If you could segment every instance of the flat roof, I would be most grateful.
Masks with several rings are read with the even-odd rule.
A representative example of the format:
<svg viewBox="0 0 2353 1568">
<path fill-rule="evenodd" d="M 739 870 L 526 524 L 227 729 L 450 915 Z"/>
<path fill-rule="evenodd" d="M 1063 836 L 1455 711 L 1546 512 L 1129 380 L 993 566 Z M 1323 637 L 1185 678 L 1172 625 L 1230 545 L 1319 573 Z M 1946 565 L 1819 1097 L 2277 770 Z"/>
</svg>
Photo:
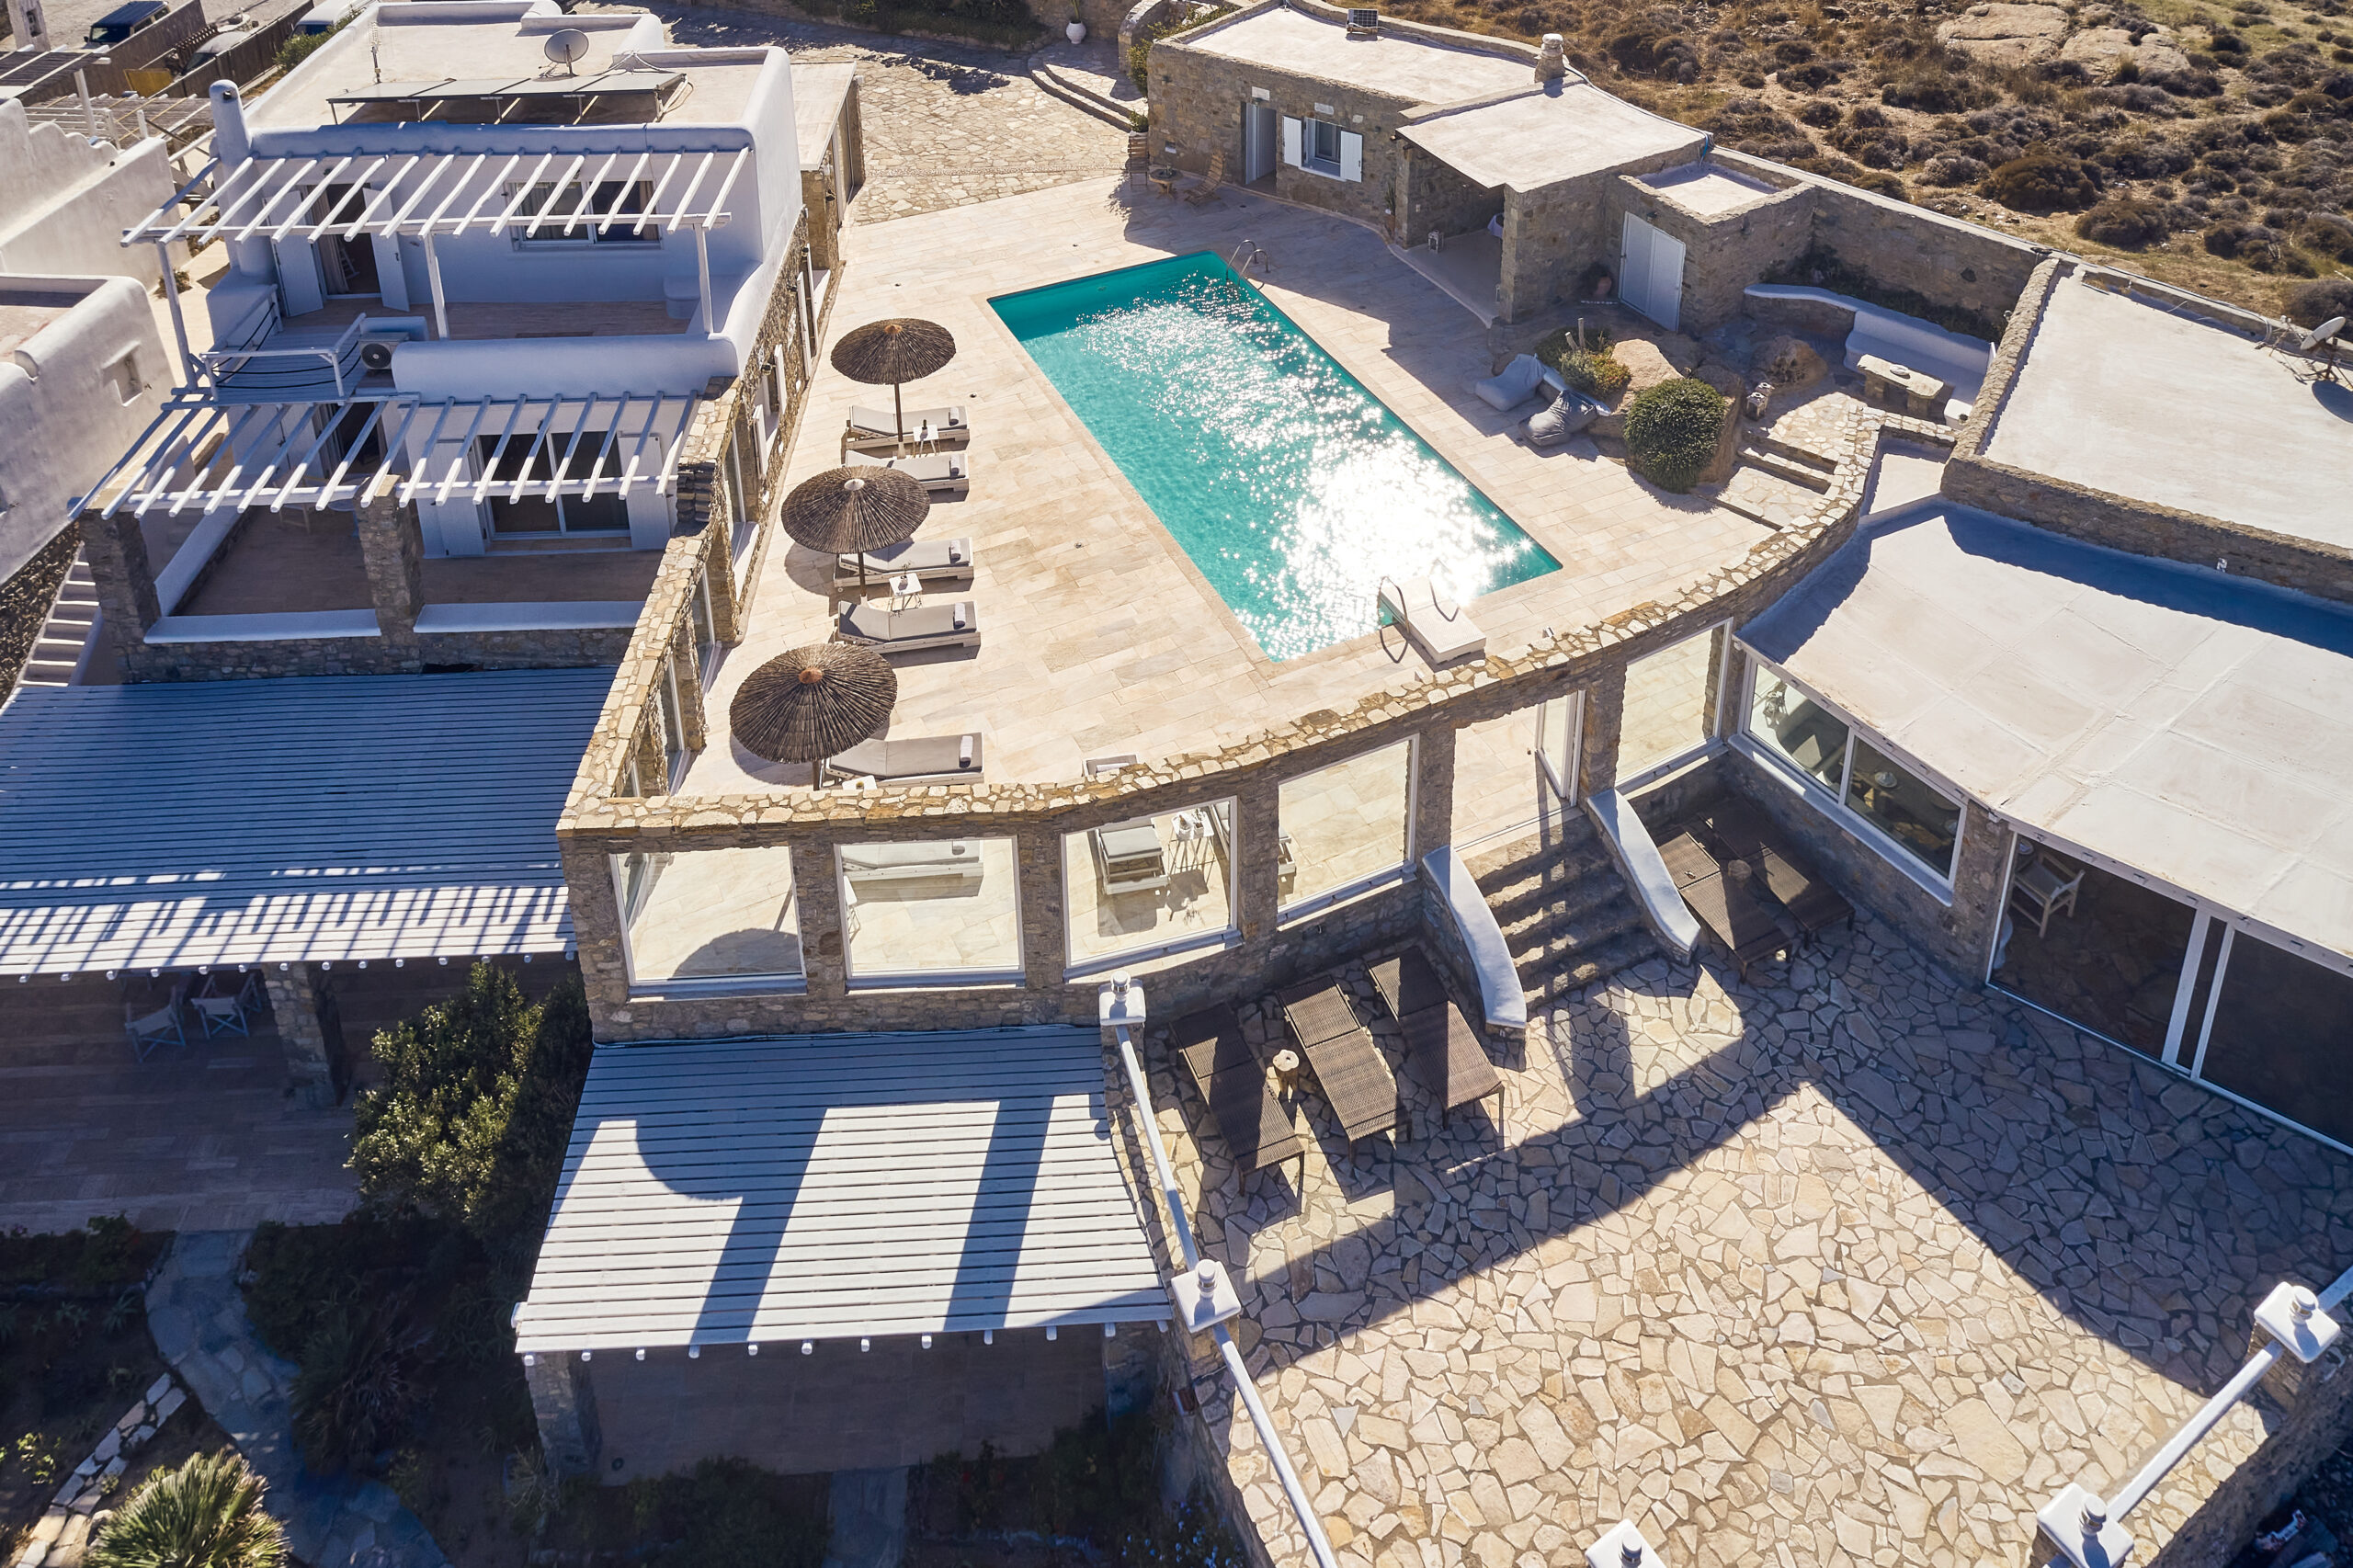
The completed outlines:
<svg viewBox="0 0 2353 1568">
<path fill-rule="evenodd" d="M 1704 133 L 1650 113 L 1587 84 L 1562 82 L 1496 102 L 1447 111 L 1401 128 L 1400 133 L 1481 187 L 1503 187 L 1524 192 L 1621 167 L 1634 161 L 1702 149 L 1707 140 Z"/>
<path fill-rule="evenodd" d="M 595 1052 L 529 1293 L 515 1319 L 519 1353 L 750 1343 L 1163 1321 L 1172 1315 L 1161 1272 L 1115 1152 L 1097 1030 L 1036 1028 L 929 1033 L 854 1034 L 609 1048 Z"/>
<path fill-rule="evenodd" d="M 1676 203 L 1694 212 L 1713 217 L 1777 193 L 1773 187 L 1711 162 L 1698 162 L 1642 177 L 1642 184 L 1672 199 Z"/>
<path fill-rule="evenodd" d="M 2035 326 L 2023 360 L 1983 450 L 1992 461 L 2218 520 L 2344 549 L 2353 547 L 2353 396 L 2327 402 L 2330 392 L 2297 379 L 2288 360 L 2224 328 L 2070 278 L 2060 280 Z"/>
<path fill-rule="evenodd" d="M 1739 637 L 1914 760 L 2027 830 L 2156 878 L 2294 937 L 2353 956 L 2353 611 L 2260 584 L 2068 540 L 2027 524 L 1934 501 L 1867 527 Z"/>
<path fill-rule="evenodd" d="M 20 688 L 0 713 L 0 975 L 60 974 L 101 970 L 563 951 L 571 942 L 566 891 L 553 828 L 612 676 L 609 668 Z"/>
<path fill-rule="evenodd" d="M 792 67 L 796 138 L 803 169 L 816 169 L 823 165 L 845 101 L 856 84 L 857 67 L 850 62 L 802 62 L 796 60 Z"/>
<path fill-rule="evenodd" d="M 1315 76 L 1414 103 L 1444 103 L 1510 90 L 1531 83 L 1534 69 L 1526 59 L 1436 43 L 1386 30 L 1378 39 L 1350 39 L 1343 24 L 1326 21 L 1284 6 L 1277 6 L 1171 41 L 1183 47 L 1288 73 Z"/>
<path fill-rule="evenodd" d="M 245 111 L 252 129 L 279 131 L 333 125 L 335 104 L 403 101 L 428 89 L 440 97 L 475 96 L 481 92 L 569 94 L 613 74 L 667 80 L 686 73 L 694 89 L 664 108 L 660 124 L 740 122 L 769 52 L 735 48 L 699 51 L 671 46 L 654 19 L 642 13 L 515 15 L 513 7 L 483 6 L 469 17 L 464 6 L 403 3 L 371 6 L 272 89 L 250 101 Z M 587 51 L 568 69 L 551 62 L 544 52 L 547 38 L 561 28 L 582 31 L 589 39 Z M 598 93 L 654 91 L 656 80 L 616 87 L 608 78 Z"/>
</svg>

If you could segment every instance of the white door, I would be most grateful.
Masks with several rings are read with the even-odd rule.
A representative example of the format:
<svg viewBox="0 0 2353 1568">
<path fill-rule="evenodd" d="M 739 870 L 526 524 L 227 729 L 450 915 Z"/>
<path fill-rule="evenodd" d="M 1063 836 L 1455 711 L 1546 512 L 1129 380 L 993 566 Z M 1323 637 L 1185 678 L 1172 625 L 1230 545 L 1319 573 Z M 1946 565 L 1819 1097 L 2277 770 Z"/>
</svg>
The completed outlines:
<svg viewBox="0 0 2353 1568">
<path fill-rule="evenodd" d="M 1281 136 L 1281 159 L 1286 165 L 1300 167 L 1302 160 L 1302 122 L 1297 118 L 1282 117 L 1280 121 Z"/>
<path fill-rule="evenodd" d="M 1677 327 L 1686 245 L 1631 212 L 1625 216 L 1620 275 L 1620 290 L 1626 303 L 1670 332 Z"/>
<path fill-rule="evenodd" d="M 1279 116 L 1271 105 L 1255 103 L 1245 104 L 1243 183 L 1249 184 L 1273 173 L 1276 167 Z"/>
</svg>

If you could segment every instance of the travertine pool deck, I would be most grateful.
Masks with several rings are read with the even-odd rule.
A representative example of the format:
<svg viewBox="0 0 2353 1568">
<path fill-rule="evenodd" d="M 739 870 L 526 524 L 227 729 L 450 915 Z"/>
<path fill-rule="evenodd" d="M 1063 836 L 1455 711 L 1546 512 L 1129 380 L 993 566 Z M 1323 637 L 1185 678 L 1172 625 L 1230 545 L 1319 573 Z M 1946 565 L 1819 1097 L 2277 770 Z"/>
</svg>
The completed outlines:
<svg viewBox="0 0 2353 1568">
<path fill-rule="evenodd" d="M 983 733 L 990 778 L 1040 780 L 1076 778 L 1086 756 L 1131 752 L 1150 758 L 1217 746 L 1313 710 L 1347 702 L 1424 667 L 1395 634 L 1367 636 L 1279 665 L 1267 660 L 988 306 L 991 296 L 1178 254 L 1257 242 L 1274 260 L 1267 295 L 1563 563 L 1563 569 L 1474 601 L 1493 648 L 1522 647 L 1548 627 L 1579 624 L 1660 597 L 1742 556 L 1768 529 L 1698 499 L 1657 494 L 1582 442 L 1540 454 L 1508 434 L 1536 405 L 1499 415 L 1469 394 L 1467 380 L 1489 373 L 1492 351 L 1478 322 L 1358 225 L 1236 191 L 1195 209 L 1111 178 L 848 230 L 833 336 L 882 316 L 924 315 L 953 332 L 960 353 L 943 372 L 905 389 L 908 407 L 964 403 L 973 422 L 971 498 L 938 502 L 919 538 L 972 537 L 979 562 L 972 598 L 984 636 L 981 652 L 903 657 L 892 734 Z M 771 656 L 827 635 L 824 559 L 799 548 L 771 555 L 757 588 L 748 636 L 721 667 L 708 709 L 719 722 L 742 679 Z M 861 386 L 821 368 L 787 477 L 793 484 L 837 462 L 837 434 L 850 404 L 889 403 L 889 389 Z M 806 767 L 765 764 L 722 740 L 697 756 L 680 794 L 752 791 L 807 780 Z"/>
<path fill-rule="evenodd" d="M 1569 1568 L 1608 1525 L 1631 1517 L 1675 1564 L 1966 1564 L 2023 1562 L 2035 1510 L 2072 1479 L 2106 1493 L 2240 1365 L 2254 1302 L 2282 1277 L 2321 1286 L 2353 1258 L 2353 1161 L 2047 1018 L 1958 988 L 1868 916 L 1794 966 L 1760 968 L 1753 989 L 1722 969 L 1651 960 L 1555 1007 L 1507 1067 L 1505 1123 L 1459 1111 L 1449 1132 L 1366 1142 L 1352 1162 L 1312 1090 L 1298 1109 L 1314 1135 L 1302 1210 L 1289 1173 L 1259 1173 L 1244 1193 L 1212 1136 L 1204 1160 L 1198 1104 L 1154 1037 L 1146 1050 L 1157 1115 L 1207 1247 L 1236 1274 L 1248 1362 L 1345 1563 L 1356 1568 Z M 2261 1437 L 2257 1415 L 2243 1404 L 2130 1521 L 2146 1558 Z M 1278 1562 L 1307 1555 L 1246 1415 L 1220 1393 L 1207 1400 L 1211 1432 Z M 1225 1386 L 1207 1353 L 1193 1363 L 1204 1396 Z M 1360 1017 L 1386 1017 L 1357 970 Z M 1373 1028 L 1395 1062 L 1393 1028 Z"/>
</svg>

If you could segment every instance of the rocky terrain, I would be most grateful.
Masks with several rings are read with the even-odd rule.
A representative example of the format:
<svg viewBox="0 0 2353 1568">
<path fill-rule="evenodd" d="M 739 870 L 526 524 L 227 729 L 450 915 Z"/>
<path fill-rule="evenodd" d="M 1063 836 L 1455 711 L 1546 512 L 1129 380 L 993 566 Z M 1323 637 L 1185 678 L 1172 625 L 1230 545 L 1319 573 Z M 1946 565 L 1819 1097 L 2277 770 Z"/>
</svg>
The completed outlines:
<svg viewBox="0 0 2353 1568">
<path fill-rule="evenodd" d="M 1391 10 L 1430 22 L 1531 40 L 1549 30 L 1565 34 L 1575 64 L 1609 89 L 1715 134 L 1719 142 L 2275 312 L 2289 305 L 2305 279 L 2333 279 L 2353 293 L 2353 28 L 2346 1 L 2227 0 L 1904 5 L 1873 0 L 1570 6 L 1564 0 L 1392 0 Z"/>
</svg>

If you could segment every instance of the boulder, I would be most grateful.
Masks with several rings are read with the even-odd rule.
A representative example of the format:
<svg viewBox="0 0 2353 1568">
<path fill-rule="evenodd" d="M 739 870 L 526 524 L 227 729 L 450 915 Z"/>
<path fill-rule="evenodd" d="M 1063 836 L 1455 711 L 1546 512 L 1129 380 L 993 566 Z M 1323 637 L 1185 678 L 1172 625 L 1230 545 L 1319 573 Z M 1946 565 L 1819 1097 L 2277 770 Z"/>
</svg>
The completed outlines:
<svg viewBox="0 0 2353 1568">
<path fill-rule="evenodd" d="M 1747 389 L 1740 374 L 1718 363 L 1701 365 L 1692 374 L 1723 394 L 1728 400 L 1715 455 L 1699 477 L 1698 483 L 1719 483 L 1729 480 L 1737 465 L 1745 413 L 1743 402 Z"/>
<path fill-rule="evenodd" d="M 1754 380 L 1772 382 L 1778 398 L 1785 402 L 1791 395 L 1813 385 L 1827 373 L 1825 363 L 1810 344 L 1796 335 L 1783 335 L 1768 341 L 1756 350 L 1752 364 Z"/>
<path fill-rule="evenodd" d="M 2130 57 L 2144 78 L 2174 76 L 2190 73 L 2192 67 L 2187 54 L 2165 29 L 2145 35 L 2131 50 Z"/>
<path fill-rule="evenodd" d="M 2067 38 L 2060 52 L 2060 59 L 2080 65 L 2095 74 L 2104 74 L 2111 69 L 2115 60 L 2131 49 L 2131 33 L 2122 28 L 2098 27 L 2081 29 Z"/>
<path fill-rule="evenodd" d="M 2066 13 L 2057 6 L 2006 3 L 1999 0 L 1972 6 L 1962 17 L 1938 25 L 1938 41 L 1982 62 L 1996 65 L 2031 65 L 2057 57 L 2070 28 Z"/>
<path fill-rule="evenodd" d="M 1651 387 L 1688 374 L 1700 357 L 1698 343 L 1679 335 L 1664 335 L 1658 341 L 1633 337 L 1614 345 L 1612 355 L 1630 373 L 1630 381 L 1618 400 L 1615 410 L 1597 420 L 1592 428 L 1593 434 L 1623 439 L 1625 414 L 1635 396 Z"/>
</svg>

